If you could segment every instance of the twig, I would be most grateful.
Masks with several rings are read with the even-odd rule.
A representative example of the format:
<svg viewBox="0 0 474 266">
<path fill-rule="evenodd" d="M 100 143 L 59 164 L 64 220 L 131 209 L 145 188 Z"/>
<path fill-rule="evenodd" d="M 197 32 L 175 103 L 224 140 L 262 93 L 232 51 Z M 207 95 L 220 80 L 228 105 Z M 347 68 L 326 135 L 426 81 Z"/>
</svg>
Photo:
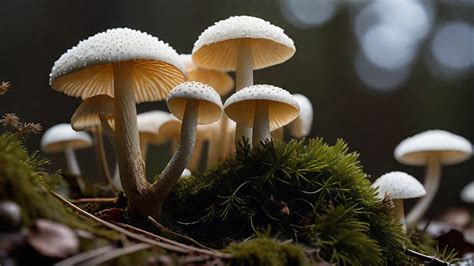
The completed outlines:
<svg viewBox="0 0 474 266">
<path fill-rule="evenodd" d="M 95 249 L 89 250 L 85 252 L 81 253 L 78 254 L 63 260 L 55 264 L 57 266 L 66 266 L 76 264 L 90 259 L 111 251 L 115 249 L 117 247 L 114 245 L 108 245 Z"/>
<path fill-rule="evenodd" d="M 152 245 L 175 252 L 187 254 L 189 253 L 189 250 L 173 245 L 156 241 L 139 235 L 126 230 L 118 226 L 103 220 L 83 210 L 67 200 L 60 195 L 53 191 L 50 191 L 55 197 L 64 203 L 84 216 L 111 229 L 123 234 L 132 239 L 145 243 Z"/>
<path fill-rule="evenodd" d="M 80 264 L 81 265 L 98 265 L 105 262 L 119 257 L 125 255 L 133 253 L 138 251 L 145 250 L 152 248 L 152 245 L 145 243 L 139 243 L 137 244 L 133 244 L 129 246 L 113 250 L 113 251 L 107 253 L 100 256 L 98 256 L 85 262 Z"/>
<path fill-rule="evenodd" d="M 405 251 L 406 254 L 413 257 L 418 259 L 424 262 L 429 262 L 431 266 L 432 265 L 449 265 L 449 263 L 439 259 L 433 256 L 428 256 L 410 249 L 406 248 Z"/>
<path fill-rule="evenodd" d="M 209 248 L 190 237 L 185 235 L 183 235 L 173 231 L 162 225 L 153 218 L 149 216 L 148 215 L 148 220 L 155 226 L 162 231 L 173 235 L 189 241 L 195 244 L 196 245 L 206 249 L 210 249 Z"/>
<path fill-rule="evenodd" d="M 71 202 L 75 204 L 84 203 L 114 203 L 117 201 L 117 197 L 113 197 L 111 198 L 83 198 L 77 199 L 73 201 Z"/>
<path fill-rule="evenodd" d="M 231 258 L 231 255 L 214 250 L 207 247 L 203 246 L 205 249 L 198 248 L 181 243 L 175 241 L 158 235 L 152 233 L 132 226 L 127 224 L 120 223 L 116 223 L 116 224 L 125 228 L 142 234 L 148 237 L 154 238 L 167 243 L 179 246 L 180 247 L 187 249 L 190 251 L 207 255 L 214 257 L 223 258 Z"/>
</svg>

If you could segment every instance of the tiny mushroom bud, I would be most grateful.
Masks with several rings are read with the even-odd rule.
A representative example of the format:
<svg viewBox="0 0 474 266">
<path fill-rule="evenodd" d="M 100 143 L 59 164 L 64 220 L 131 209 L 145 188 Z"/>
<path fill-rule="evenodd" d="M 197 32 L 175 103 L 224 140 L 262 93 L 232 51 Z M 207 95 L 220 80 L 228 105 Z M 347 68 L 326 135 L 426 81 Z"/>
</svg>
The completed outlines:
<svg viewBox="0 0 474 266">
<path fill-rule="evenodd" d="M 423 197 L 426 193 L 426 192 L 421 183 L 420 183 L 413 177 L 404 172 L 394 171 L 395 172 L 390 172 L 383 175 L 374 182 L 372 186 L 377 189 L 378 197 L 382 199 L 387 195 L 392 199 L 394 206 L 394 213 L 396 218 L 399 219 L 405 230 L 404 208 L 403 201 L 405 199 Z"/>
<path fill-rule="evenodd" d="M 180 136 L 180 141 L 173 156 L 157 180 L 156 196 L 158 197 L 157 202 L 160 210 L 169 193 L 180 177 L 187 165 L 191 157 L 196 138 L 197 124 L 208 124 L 217 121 L 220 117 L 222 113 L 222 103 L 219 94 L 209 86 L 198 82 L 186 82 L 178 85 L 168 94 L 167 104 L 170 112 L 182 121 Z"/>
<path fill-rule="evenodd" d="M 192 175 L 191 171 L 189 169 L 185 168 L 182 173 L 181 176 L 182 177 L 188 177 Z"/>
<path fill-rule="evenodd" d="M 474 203 L 474 182 L 472 182 L 470 183 L 464 187 L 461 193 L 461 199 L 463 202 L 470 203 Z"/>
<path fill-rule="evenodd" d="M 313 120 L 313 107 L 311 102 L 308 98 L 303 95 L 299 94 L 293 94 L 294 97 L 298 104 L 300 108 L 300 112 L 297 118 L 288 125 L 289 130 L 292 136 L 296 138 L 301 138 L 307 136 L 310 132 L 312 126 Z"/>
<path fill-rule="evenodd" d="M 281 127 L 291 122 L 298 116 L 299 108 L 297 103 L 292 95 L 287 91 L 277 87 L 269 85 L 254 85 L 243 89 L 232 95 L 225 103 L 225 112 L 229 118 L 247 127 L 253 127 L 252 138 L 252 143 L 254 146 L 267 139 L 271 139 L 270 130 Z"/>
<path fill-rule="evenodd" d="M 462 137 L 443 130 L 429 130 L 403 140 L 396 148 L 394 154 L 396 159 L 403 164 L 419 166 L 426 165 L 426 174 L 424 184 L 427 193 L 426 197 L 421 199 L 410 212 L 407 216 L 407 224 L 416 224 L 421 217 L 425 214 L 433 200 L 438 190 L 440 182 L 442 165 L 451 165 L 462 162 L 470 158 L 472 154 L 472 145 L 468 140 Z"/>
<path fill-rule="evenodd" d="M 92 147 L 92 140 L 88 134 L 84 132 L 77 132 L 73 130 L 70 124 L 63 123 L 54 126 L 45 131 L 42 138 L 41 143 L 41 148 L 43 152 L 48 153 L 55 153 L 64 152 L 65 154 L 68 169 L 69 173 L 78 176 L 82 175 L 75 155 L 74 150 L 82 149 Z"/>
<path fill-rule="evenodd" d="M 265 68 L 282 63 L 292 57 L 295 52 L 295 47 L 293 41 L 286 35 L 282 29 L 266 21 L 259 18 L 248 16 L 235 16 L 220 21 L 203 31 L 194 45 L 192 56 L 194 63 L 200 67 L 223 71 L 236 71 L 236 90 L 253 85 L 253 70 Z M 238 144 L 243 138 L 251 139 L 251 130 L 238 123 L 236 129 L 235 140 Z"/>
</svg>

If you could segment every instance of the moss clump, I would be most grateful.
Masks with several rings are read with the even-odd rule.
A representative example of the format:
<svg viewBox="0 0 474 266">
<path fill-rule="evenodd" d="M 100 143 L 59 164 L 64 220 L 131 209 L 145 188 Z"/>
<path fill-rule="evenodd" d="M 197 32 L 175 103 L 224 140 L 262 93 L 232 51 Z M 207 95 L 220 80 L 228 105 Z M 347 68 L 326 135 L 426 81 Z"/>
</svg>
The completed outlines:
<svg viewBox="0 0 474 266">
<path fill-rule="evenodd" d="M 327 145 L 320 139 L 312 139 L 307 144 L 303 141 L 279 142 L 268 142 L 252 149 L 247 145 L 234 155 L 219 163 L 214 168 L 199 176 L 191 177 L 180 182 L 168 201 L 167 215 L 170 221 L 179 221 L 175 227 L 209 245 L 220 248 L 232 241 L 240 241 L 252 236 L 259 230 L 270 228 L 271 236 L 284 240 L 290 239 L 319 249 L 322 258 L 333 263 L 352 265 L 402 264 L 409 261 L 404 252 L 403 246 L 407 240 L 399 224 L 391 216 L 391 208 L 389 203 L 378 199 L 359 163 L 357 154 L 349 152 L 346 144 L 340 140 L 333 146 Z"/>
<path fill-rule="evenodd" d="M 15 135 L 8 133 L 2 133 L 0 136 L 0 200 L 9 199 L 21 206 L 25 225 L 38 218 L 45 218 L 77 228 L 83 229 L 104 237 L 111 239 L 118 239 L 119 235 L 110 231 L 97 228 L 91 221 L 82 218 L 74 213 L 50 194 L 44 179 L 59 179 L 59 176 L 49 176 L 45 173 L 41 171 L 41 167 L 47 164 L 47 160 L 40 160 L 36 154 L 29 155 Z"/>
<path fill-rule="evenodd" d="M 230 265 L 240 265 L 251 266 L 255 265 L 270 266 L 299 265 L 310 265 L 310 263 L 304 252 L 302 247 L 294 244 L 286 243 L 280 243 L 266 237 L 259 237 L 248 241 L 230 244 L 225 250 L 236 257 L 229 262 Z"/>
</svg>

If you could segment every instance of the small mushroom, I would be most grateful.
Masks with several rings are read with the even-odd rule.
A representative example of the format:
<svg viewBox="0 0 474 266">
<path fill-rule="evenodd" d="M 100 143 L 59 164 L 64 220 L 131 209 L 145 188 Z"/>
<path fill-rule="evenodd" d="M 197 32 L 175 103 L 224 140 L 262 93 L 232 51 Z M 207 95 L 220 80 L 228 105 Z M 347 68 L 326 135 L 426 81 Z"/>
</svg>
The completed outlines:
<svg viewBox="0 0 474 266">
<path fill-rule="evenodd" d="M 308 136 L 311 130 L 312 125 L 313 121 L 313 107 L 311 101 L 305 96 L 301 94 L 293 94 L 294 97 L 298 104 L 300 108 L 300 112 L 297 118 L 288 125 L 289 130 L 292 136 L 296 138 L 302 138 Z"/>
<path fill-rule="evenodd" d="M 77 131 L 83 131 L 87 130 L 91 131 L 93 136 L 96 150 L 97 166 L 99 173 L 113 189 L 116 189 L 110 173 L 107 159 L 105 151 L 102 133 L 103 131 L 101 120 L 105 120 L 103 124 L 106 125 L 105 133 L 110 140 L 115 145 L 113 137 L 111 133 L 114 121 L 115 106 L 114 103 L 113 98 L 107 95 L 97 95 L 86 99 L 81 103 L 74 113 L 71 119 L 71 127 Z"/>
<path fill-rule="evenodd" d="M 464 187 L 461 193 L 461 199 L 463 202 L 470 203 L 474 203 L 474 182 L 472 182 L 470 183 Z"/>
<path fill-rule="evenodd" d="M 195 42 L 192 55 L 193 62 L 199 67 L 223 71 L 236 71 L 236 91 L 249 86 L 253 85 L 253 70 L 265 68 L 274 65 L 282 63 L 292 57 L 295 52 L 295 47 L 293 41 L 284 33 L 283 29 L 273 25 L 266 21 L 259 18 L 248 16 L 234 16 L 227 19 L 219 21 L 202 32 L 197 41 Z M 238 123 L 236 128 L 235 139 L 236 143 L 240 142 L 242 138 L 251 139 L 251 129 Z"/>
<path fill-rule="evenodd" d="M 139 133 L 140 143 L 143 159 L 146 161 L 147 148 L 149 144 L 153 144 L 160 145 L 166 142 L 168 139 L 164 137 L 160 134 L 160 130 L 161 126 L 171 120 L 173 120 L 173 116 L 169 113 L 164 111 L 156 110 L 142 113 L 137 116 L 138 129 Z"/>
<path fill-rule="evenodd" d="M 64 152 L 65 154 L 68 172 L 73 175 L 80 176 L 81 172 L 75 155 L 74 150 L 82 149 L 92 147 L 93 143 L 92 140 L 88 134 L 84 132 L 77 132 L 73 130 L 70 124 L 63 123 L 54 126 L 45 131 L 42 137 L 41 144 L 41 148 L 43 152 L 48 153 L 55 153 Z"/>
<path fill-rule="evenodd" d="M 15 231 L 20 228 L 22 220 L 21 209 L 19 205 L 12 201 L 6 200 L 0 202 L 0 232 L 10 232 Z"/>
<path fill-rule="evenodd" d="M 394 205 L 394 212 L 395 218 L 397 218 L 403 226 L 404 229 L 406 229 L 405 220 L 403 199 L 417 198 L 424 196 L 426 192 L 421 183 L 417 181 L 414 177 L 404 172 L 395 171 L 384 174 L 380 177 L 374 182 L 372 186 L 377 189 L 378 197 L 382 199 L 387 195 L 389 195 Z"/>
<path fill-rule="evenodd" d="M 427 193 L 426 197 L 421 199 L 410 212 L 407 216 L 407 224 L 416 224 L 428 209 L 434 198 L 438 190 L 441 177 L 441 165 L 451 165 L 462 162 L 470 158 L 472 153 L 472 145 L 468 140 L 462 137 L 443 130 L 429 130 L 403 140 L 396 148 L 394 154 L 395 158 L 401 163 L 409 165 L 420 166 L 426 165 L 426 172 L 424 184 Z"/>
<path fill-rule="evenodd" d="M 209 86 L 198 82 L 184 82 L 175 87 L 169 94 L 167 100 L 167 104 L 170 112 L 182 121 L 180 136 L 180 141 L 173 156 L 157 180 L 157 186 L 155 192 L 158 198 L 157 202 L 160 210 L 162 205 L 173 187 L 181 176 L 191 157 L 196 138 L 197 124 L 208 124 L 217 121 L 220 117 L 222 113 L 222 103 L 219 94 Z"/>
<path fill-rule="evenodd" d="M 254 146 L 267 139 L 271 139 L 270 130 L 281 127 L 291 122 L 298 116 L 299 110 L 298 104 L 290 93 L 280 88 L 269 85 L 254 85 L 243 89 L 232 95 L 225 103 L 225 112 L 229 118 L 244 126 L 253 128 L 252 135 L 252 143 Z"/>
<path fill-rule="evenodd" d="M 187 177 L 192 176 L 192 173 L 189 169 L 185 168 L 182 173 L 181 176 L 182 177 Z"/>
</svg>

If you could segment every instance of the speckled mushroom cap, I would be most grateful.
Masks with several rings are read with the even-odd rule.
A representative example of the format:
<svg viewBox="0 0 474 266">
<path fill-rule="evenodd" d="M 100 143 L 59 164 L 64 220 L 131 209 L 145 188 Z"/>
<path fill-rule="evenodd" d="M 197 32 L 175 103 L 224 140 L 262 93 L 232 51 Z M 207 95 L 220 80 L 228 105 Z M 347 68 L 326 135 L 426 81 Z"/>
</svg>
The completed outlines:
<svg viewBox="0 0 474 266">
<path fill-rule="evenodd" d="M 67 146 L 68 146 L 75 150 L 79 149 L 88 148 L 92 146 L 93 142 L 91 138 L 87 133 L 83 132 L 77 132 L 73 130 L 70 124 L 63 123 L 54 126 L 45 131 L 42 137 L 41 144 L 41 148 L 43 152 L 48 153 L 54 153 L 63 152 Z"/>
<path fill-rule="evenodd" d="M 401 199 L 416 198 L 424 196 L 426 192 L 422 184 L 416 179 L 412 176 L 406 173 L 397 171 L 393 171 L 385 174 L 378 178 L 372 185 L 372 187 L 377 188 L 378 196 L 379 198 L 383 198 L 385 194 L 389 194 L 392 199 Z"/>
<path fill-rule="evenodd" d="M 206 84 L 210 86 L 214 89 L 221 95 L 225 95 L 231 91 L 234 86 L 234 82 L 232 78 L 227 73 L 215 70 L 207 69 L 200 68 L 195 65 L 190 54 L 181 54 L 180 57 L 185 66 L 185 68 L 187 75 L 189 81 L 197 81 Z"/>
<path fill-rule="evenodd" d="M 470 183 L 464 187 L 461 193 L 461 199 L 463 202 L 470 203 L 474 203 L 474 182 L 472 182 Z"/>
<path fill-rule="evenodd" d="M 102 113 L 113 127 L 114 119 L 115 107 L 113 98 L 107 95 L 101 94 L 103 95 L 98 95 L 85 99 L 79 106 L 74 113 L 71 119 L 71 126 L 73 130 L 79 131 L 88 130 L 96 126 L 101 126 L 99 115 Z"/>
<path fill-rule="evenodd" d="M 171 113 L 181 120 L 183 119 L 184 114 L 186 107 L 186 102 L 190 100 L 195 100 L 199 101 L 198 124 L 208 124 L 217 121 L 222 114 L 222 102 L 218 93 L 208 85 L 193 81 L 189 81 L 180 84 L 173 89 L 168 95 L 167 102 L 168 107 Z"/>
<path fill-rule="evenodd" d="M 245 43 L 250 46 L 253 60 L 253 69 L 259 69 L 282 63 L 292 57 L 295 52 L 295 47 L 293 42 L 284 32 L 281 28 L 271 24 L 263 19 L 249 16 L 234 16 L 227 19 L 219 21 L 202 32 L 197 41 L 195 42 L 192 54 L 193 60 L 197 66 L 207 68 L 224 71 L 234 71 L 236 68 L 238 49 L 240 44 Z"/>
<path fill-rule="evenodd" d="M 265 101 L 268 103 L 269 121 L 270 131 L 288 124 L 298 116 L 299 110 L 298 104 L 292 95 L 286 90 L 270 85 L 254 85 L 252 86 L 246 87 L 237 92 L 227 99 L 224 106 L 225 112 L 229 118 L 236 122 L 241 123 L 245 126 L 249 127 L 253 127 L 254 114 L 255 112 L 257 101 Z"/>
<path fill-rule="evenodd" d="M 160 135 L 160 130 L 163 124 L 175 119 L 170 113 L 164 111 L 156 110 L 155 111 L 151 111 L 143 113 L 137 115 L 137 121 L 140 138 L 144 138 L 148 141 L 155 144 L 162 144 L 168 139 Z"/>
<path fill-rule="evenodd" d="M 471 157 L 472 151 L 472 145 L 468 140 L 462 137 L 443 130 L 429 130 L 403 140 L 396 148 L 394 154 L 395 158 L 400 162 L 409 165 L 426 165 L 429 158 L 432 157 L 438 157 L 442 164 L 449 165 L 459 163 L 466 160 Z"/>
<path fill-rule="evenodd" d="M 303 95 L 299 94 L 293 94 L 294 97 L 298 104 L 300 108 L 300 112 L 297 118 L 289 124 L 289 128 L 291 135 L 297 138 L 301 138 L 307 136 L 310 132 L 312 126 L 313 118 L 313 108 L 311 103 L 309 99 Z"/>
<path fill-rule="evenodd" d="M 134 89 L 136 102 L 156 101 L 166 98 L 168 92 L 176 85 L 184 81 L 184 67 L 174 49 L 167 44 L 146 33 L 126 28 L 117 28 L 102 32 L 88 38 L 66 52 L 55 62 L 50 75 L 50 85 L 56 90 L 71 96 L 85 98 L 100 94 L 114 95 L 112 63 L 128 61 L 133 67 L 133 83 L 130 89 Z"/>
</svg>

